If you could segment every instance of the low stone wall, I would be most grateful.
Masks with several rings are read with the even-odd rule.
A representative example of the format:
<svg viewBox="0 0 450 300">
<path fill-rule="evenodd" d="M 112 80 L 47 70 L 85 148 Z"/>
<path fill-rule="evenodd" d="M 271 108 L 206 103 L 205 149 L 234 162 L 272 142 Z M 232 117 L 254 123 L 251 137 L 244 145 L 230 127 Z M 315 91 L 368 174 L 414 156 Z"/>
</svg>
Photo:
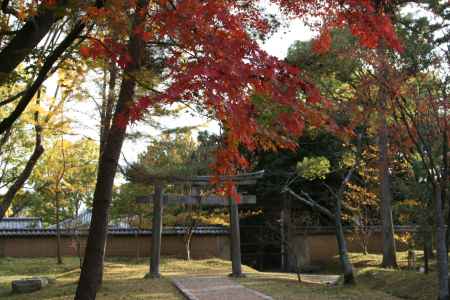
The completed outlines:
<svg viewBox="0 0 450 300">
<path fill-rule="evenodd" d="M 296 253 L 299 264 L 303 266 L 308 265 L 328 264 L 338 253 L 337 243 L 333 228 L 317 227 L 319 228 L 297 228 L 291 240 L 287 255 L 287 264 L 292 267 L 296 264 L 292 252 Z M 7 234 L 0 232 L 0 257 L 56 257 L 56 236 L 54 232 L 42 230 L 38 232 L 32 231 L 26 234 Z M 112 257 L 116 256 L 129 257 L 149 257 L 151 252 L 151 233 L 147 232 L 138 234 L 134 233 L 115 232 L 114 234 L 109 234 L 106 251 L 106 255 Z M 211 230 L 201 233 L 194 234 L 191 244 L 191 257 L 196 258 L 206 258 L 215 257 L 230 260 L 230 249 L 229 236 L 226 230 L 222 229 L 212 233 Z M 184 235 L 171 230 L 171 234 L 163 234 L 161 252 L 162 256 L 183 258 L 185 254 Z M 72 235 L 67 234 L 62 236 L 61 240 L 63 256 L 77 256 L 77 239 Z M 369 253 L 382 253 L 382 238 L 380 230 L 374 230 L 369 239 L 368 247 Z M 349 230 L 345 230 L 349 252 L 362 252 L 361 241 Z M 82 256 L 86 243 L 86 235 L 80 237 L 80 246 Z M 401 229 L 396 228 L 396 235 L 401 235 L 412 231 L 411 228 Z M 397 250 L 402 251 L 407 250 L 407 245 L 397 242 Z M 261 259 L 270 259 L 265 252 L 260 252 Z M 272 256 L 278 256 L 280 260 L 282 255 L 280 250 L 279 254 L 272 252 Z M 243 250 L 243 256 L 249 255 Z M 255 264 L 256 267 L 261 264 Z"/>
<path fill-rule="evenodd" d="M 52 257 L 56 256 L 56 236 L 51 235 L 47 236 L 0 236 L 0 257 Z M 109 256 L 137 257 L 150 256 L 151 246 L 151 235 L 109 235 L 106 250 L 106 255 Z M 191 254 L 193 258 L 205 258 L 216 257 L 225 259 L 229 259 L 229 238 L 225 235 L 194 235 L 191 242 Z M 173 257 L 183 257 L 185 253 L 185 248 L 183 240 L 183 235 L 163 235 L 161 252 L 162 256 Z M 61 250 L 63 256 L 77 256 L 77 241 L 74 237 L 68 236 L 62 236 L 61 241 Z M 80 241 L 82 256 L 86 243 L 86 236 L 81 236 Z"/>
</svg>

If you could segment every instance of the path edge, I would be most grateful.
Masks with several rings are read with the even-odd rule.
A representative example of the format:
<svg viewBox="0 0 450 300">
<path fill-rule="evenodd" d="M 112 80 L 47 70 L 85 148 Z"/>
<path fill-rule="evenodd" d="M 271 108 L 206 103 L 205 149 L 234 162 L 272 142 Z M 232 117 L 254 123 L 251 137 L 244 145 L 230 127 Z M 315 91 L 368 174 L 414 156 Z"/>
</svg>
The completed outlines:
<svg viewBox="0 0 450 300">
<path fill-rule="evenodd" d="M 171 281 L 172 283 L 183 296 L 189 300 L 199 300 L 196 296 L 190 293 L 188 289 L 183 286 L 177 279 L 171 278 Z"/>
</svg>

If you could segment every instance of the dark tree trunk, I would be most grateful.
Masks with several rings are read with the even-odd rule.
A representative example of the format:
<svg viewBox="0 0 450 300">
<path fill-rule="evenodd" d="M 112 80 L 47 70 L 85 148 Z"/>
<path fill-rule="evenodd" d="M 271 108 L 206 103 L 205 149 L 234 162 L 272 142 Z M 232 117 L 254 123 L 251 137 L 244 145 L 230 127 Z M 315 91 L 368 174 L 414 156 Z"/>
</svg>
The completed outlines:
<svg viewBox="0 0 450 300">
<path fill-rule="evenodd" d="M 4 83 L 12 72 L 16 69 L 18 65 L 24 61 L 38 45 L 43 38 L 49 33 L 54 24 L 58 22 L 63 16 L 62 12 L 67 8 L 69 1 L 67 0 L 58 0 L 56 4 L 52 6 L 43 3 L 39 6 L 35 15 L 30 17 L 18 32 L 14 36 L 10 42 L 0 51 L 0 84 Z M 9 1 L 2 1 L 2 11 L 5 13 L 8 9 Z M 95 5 L 99 8 L 104 5 L 104 0 L 96 0 Z"/>
<path fill-rule="evenodd" d="M 104 148 L 106 139 L 110 130 L 113 110 L 116 97 L 115 88 L 116 90 L 117 75 L 117 71 L 118 73 L 117 67 L 114 63 L 110 63 L 108 70 L 109 75 L 108 86 L 107 92 L 103 95 L 103 99 L 101 107 L 100 118 L 100 156 L 102 155 Z"/>
<path fill-rule="evenodd" d="M 438 278 L 439 286 L 438 300 L 449 300 L 448 265 L 448 256 L 446 244 L 446 233 L 444 213 L 442 208 L 443 206 L 442 192 L 440 186 L 436 184 L 434 187 L 434 191 L 436 218 L 436 237 L 437 259 Z"/>
<path fill-rule="evenodd" d="M 63 54 L 73 43 L 79 36 L 80 33 L 84 30 L 85 26 L 82 22 L 78 22 L 70 32 L 51 54 L 46 58 L 44 63 L 32 85 L 28 87 L 23 95 L 19 101 L 15 109 L 11 112 L 9 116 L 0 121 L 0 134 L 2 134 L 10 128 L 13 124 L 21 115 L 31 101 L 42 84 L 46 79 L 53 66 L 56 62 Z"/>
<path fill-rule="evenodd" d="M 54 9 L 45 8 L 47 5 L 43 4 L 38 10 L 36 15 L 29 18 L 22 28 L 17 32 L 13 38 L 0 53 L 0 84 L 6 81 L 11 72 L 13 72 L 18 65 L 23 62 L 28 55 L 35 49 L 44 36 L 49 32 L 52 27 L 61 17 L 56 14 Z"/>
<path fill-rule="evenodd" d="M 391 180 L 389 172 L 389 166 L 388 145 L 389 141 L 388 136 L 388 130 L 384 103 L 379 103 L 382 107 L 379 111 L 379 126 L 378 135 L 379 157 L 378 170 L 379 168 L 380 184 L 381 214 L 382 222 L 383 252 L 382 267 L 389 268 L 397 268 L 396 253 L 392 212 L 392 203 Z"/>
<path fill-rule="evenodd" d="M 347 185 L 350 181 L 353 175 L 354 169 L 349 170 L 342 182 L 338 192 L 335 196 L 336 200 L 335 219 L 336 231 L 336 235 L 341 265 L 342 265 L 344 276 L 344 284 L 347 285 L 353 284 L 355 283 L 352 264 L 349 259 L 347 245 L 342 224 L 342 204 L 345 190 Z M 358 145 L 358 151 L 361 151 L 361 137 L 359 134 Z M 359 156 L 356 163 L 355 168 L 357 168 L 359 164 Z"/>
<path fill-rule="evenodd" d="M 11 129 L 10 127 L 2 136 L 0 140 L 0 156 L 3 152 L 2 151 L 3 146 L 7 143 L 11 135 L 12 130 Z"/>
<path fill-rule="evenodd" d="M 377 49 L 377 56 L 379 64 L 377 67 L 378 93 L 376 97 L 378 113 L 378 139 L 377 141 L 379 150 L 378 171 L 380 179 L 379 193 L 380 201 L 380 209 L 382 225 L 383 256 L 381 266 L 385 268 L 397 268 L 396 253 L 396 247 L 394 235 L 394 230 L 392 212 L 392 201 L 391 180 L 389 172 L 389 166 L 390 162 L 389 155 L 389 139 L 387 119 L 387 106 L 390 95 L 389 86 L 389 79 L 390 75 L 388 66 L 389 60 L 387 53 L 387 48 L 383 40 Z M 384 3 L 380 1 L 378 4 L 384 7 Z M 389 9 L 387 6 L 379 9 Z"/>
<path fill-rule="evenodd" d="M 341 218 L 342 202 L 343 194 L 346 184 L 350 179 L 352 175 L 353 171 L 351 170 L 346 176 L 346 177 L 342 183 L 337 195 L 328 185 L 325 185 L 333 195 L 336 200 L 336 207 L 335 214 L 331 213 L 331 211 L 326 208 L 321 206 L 314 201 L 305 193 L 303 193 L 305 197 L 300 196 L 287 187 L 285 191 L 289 192 L 292 196 L 313 208 L 314 208 L 321 212 L 325 215 L 331 220 L 335 222 L 336 228 L 336 236 L 341 264 L 343 268 L 344 276 L 344 284 L 352 284 L 356 281 L 354 281 L 353 269 L 350 261 L 348 257 L 348 252 L 344 234 L 342 224 Z"/>
<path fill-rule="evenodd" d="M 0 53 L 0 84 L 6 80 L 9 75 L 36 47 L 44 36 L 48 33 L 53 24 L 62 17 L 55 15 L 60 13 L 61 8 L 68 4 L 68 0 L 60 0 L 55 9 L 49 8 L 44 4 L 38 11 L 37 15 L 30 18 L 27 22 L 11 41 Z M 79 36 L 86 26 L 82 21 L 77 21 L 73 28 L 63 40 L 46 59 L 44 63 L 32 85 L 27 88 L 13 112 L 7 117 L 0 122 L 0 134 L 2 134 L 10 128 L 15 121 L 19 118 L 47 77 L 55 63 Z M 95 4 L 98 9 L 104 5 L 104 0 L 96 0 Z"/>
<path fill-rule="evenodd" d="M 445 203 L 448 203 L 448 211 L 447 224 L 447 228 L 450 228 L 450 198 L 448 198 L 448 187 L 449 169 L 448 154 L 449 156 L 448 141 L 448 135 L 447 128 L 448 127 L 444 126 L 443 131 L 442 142 L 443 140 L 442 149 L 442 161 L 443 165 L 442 184 L 441 183 L 442 189 L 442 196 L 443 206 L 445 206 Z M 447 253 L 449 249 L 450 237 L 450 230 L 448 230 L 446 239 Z M 444 115 L 448 116 L 446 110 Z M 445 207 L 442 208 L 445 210 Z"/>
<path fill-rule="evenodd" d="M 28 179 L 31 174 L 34 167 L 38 161 L 40 157 L 44 152 L 44 148 L 42 145 L 42 135 L 41 137 L 42 128 L 38 125 L 35 126 L 36 137 L 35 146 L 33 152 L 28 161 L 25 167 L 13 184 L 8 190 L 2 200 L 0 204 L 0 221 L 4 217 L 6 212 L 9 208 L 14 198 L 17 193 L 23 186 Z"/>
<path fill-rule="evenodd" d="M 85 253 L 85 257 L 75 298 L 77 300 L 92 300 L 96 298 L 96 294 L 102 280 L 104 259 L 107 235 L 108 217 L 108 213 L 112 198 L 112 192 L 113 184 L 123 142 L 125 138 L 126 130 L 126 125 L 118 123 L 118 116 L 128 116 L 128 105 L 133 102 L 136 83 L 131 77 L 124 76 L 122 81 L 118 100 L 113 119 L 113 123 L 106 140 L 103 153 L 99 160 L 99 164 L 96 187 L 94 192 L 92 216 L 88 238 Z M 140 68 L 144 45 L 142 40 L 134 34 L 132 34 L 128 44 L 128 48 L 132 61 L 125 70 L 125 72 L 134 72 Z M 132 32 L 140 25 L 142 21 L 140 16 L 136 13 Z M 144 6 L 147 1 L 140 0 L 139 5 Z"/>
<path fill-rule="evenodd" d="M 353 284 L 355 283 L 352 265 L 349 259 L 348 254 L 347 246 L 342 225 L 341 218 L 341 206 L 340 201 L 337 201 L 336 210 L 336 216 L 335 220 L 336 228 L 336 236 L 338 245 L 340 260 L 343 269 L 344 275 L 344 284 Z"/>
</svg>

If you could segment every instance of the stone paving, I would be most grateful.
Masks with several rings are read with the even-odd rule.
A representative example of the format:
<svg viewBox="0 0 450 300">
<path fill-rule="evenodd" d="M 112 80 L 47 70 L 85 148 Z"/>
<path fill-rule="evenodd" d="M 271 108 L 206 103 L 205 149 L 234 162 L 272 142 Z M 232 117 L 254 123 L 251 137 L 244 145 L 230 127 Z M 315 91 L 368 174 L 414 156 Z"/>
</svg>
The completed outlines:
<svg viewBox="0 0 450 300">
<path fill-rule="evenodd" d="M 312 274 L 301 274 L 301 278 L 303 282 L 315 283 L 320 284 L 328 284 L 332 285 L 337 283 L 341 276 L 337 275 L 332 275 Z"/>
<path fill-rule="evenodd" d="M 178 277 L 171 280 L 174 284 L 187 299 L 192 300 L 273 300 L 273 298 L 251 289 L 247 288 L 228 278 L 224 277 Z"/>
</svg>

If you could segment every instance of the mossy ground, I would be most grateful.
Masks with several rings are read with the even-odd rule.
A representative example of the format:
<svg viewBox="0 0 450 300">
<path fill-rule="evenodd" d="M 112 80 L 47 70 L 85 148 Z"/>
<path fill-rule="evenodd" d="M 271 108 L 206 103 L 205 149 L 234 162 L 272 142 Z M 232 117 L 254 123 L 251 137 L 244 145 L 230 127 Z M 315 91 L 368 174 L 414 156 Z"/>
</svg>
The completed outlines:
<svg viewBox="0 0 450 300">
<path fill-rule="evenodd" d="M 436 274 L 432 272 L 427 275 L 415 271 L 402 268 L 398 270 L 386 270 L 378 267 L 381 259 L 380 255 L 371 255 L 351 254 L 351 258 L 356 268 L 357 282 L 356 286 L 346 287 L 340 285 L 332 286 L 310 283 L 298 283 L 296 274 L 260 272 L 248 267 L 243 268 L 248 277 L 238 280 L 241 284 L 267 294 L 276 299 L 316 300 L 335 299 L 362 299 L 366 300 L 379 299 L 436 299 Z M 137 261 L 133 259 L 115 258 L 107 260 L 105 267 L 105 279 L 96 299 L 159 299 L 170 300 L 183 298 L 170 282 L 170 277 L 177 276 L 216 275 L 225 275 L 229 273 L 231 268 L 230 262 L 217 259 L 195 260 L 189 262 L 178 259 L 162 259 L 161 270 L 163 277 L 159 279 L 144 279 L 144 275 L 148 272 L 148 261 L 143 259 Z M 0 299 L 24 300 L 29 298 L 46 300 L 67 299 L 73 299 L 79 274 L 78 259 L 66 257 L 63 265 L 56 265 L 55 259 L 47 258 L 31 259 L 19 258 L 0 258 Z M 40 291 L 26 295 L 12 295 L 10 284 L 12 280 L 32 276 L 47 276 L 57 278 L 56 283 Z M 337 260 L 327 268 L 326 273 L 338 273 L 339 267 Z M 405 253 L 399 253 L 400 267 L 406 266 Z"/>
</svg>

